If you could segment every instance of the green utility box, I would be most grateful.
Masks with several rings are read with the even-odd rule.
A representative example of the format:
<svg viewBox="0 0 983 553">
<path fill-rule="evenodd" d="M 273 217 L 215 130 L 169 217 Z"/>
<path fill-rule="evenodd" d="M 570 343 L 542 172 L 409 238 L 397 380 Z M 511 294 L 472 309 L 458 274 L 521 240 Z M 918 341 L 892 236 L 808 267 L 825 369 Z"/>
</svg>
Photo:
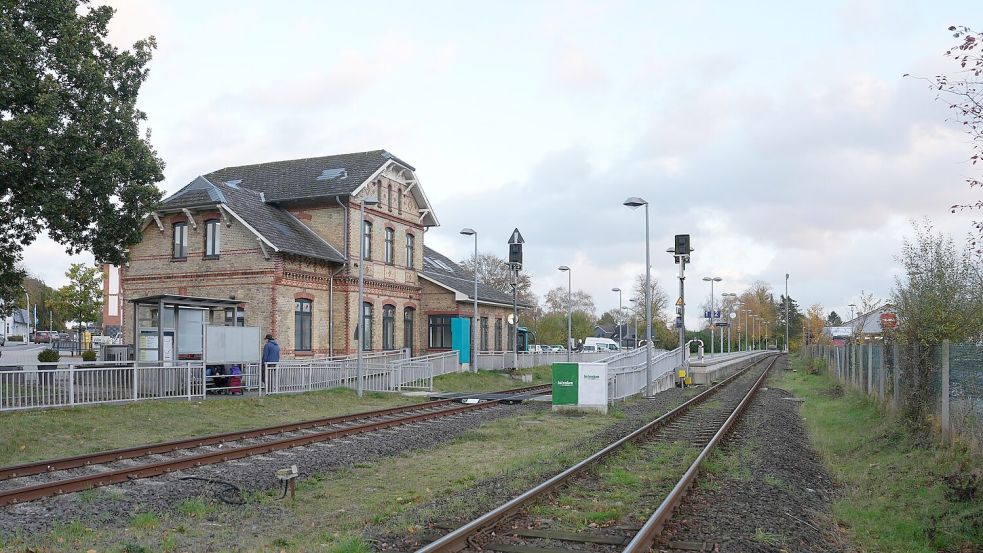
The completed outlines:
<svg viewBox="0 0 983 553">
<path fill-rule="evenodd" d="M 607 363 L 553 363 L 552 368 L 552 403 L 554 411 L 569 410 L 592 411 L 606 413 L 608 404 Z"/>
</svg>

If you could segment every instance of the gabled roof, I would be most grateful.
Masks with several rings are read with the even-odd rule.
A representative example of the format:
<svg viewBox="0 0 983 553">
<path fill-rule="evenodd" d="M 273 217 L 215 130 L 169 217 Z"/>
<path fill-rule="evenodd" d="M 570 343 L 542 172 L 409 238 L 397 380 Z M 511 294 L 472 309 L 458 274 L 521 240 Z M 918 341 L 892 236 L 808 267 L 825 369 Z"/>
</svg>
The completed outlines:
<svg viewBox="0 0 983 553">
<path fill-rule="evenodd" d="M 30 318 L 30 314 L 28 310 L 18 308 L 13 311 L 12 316 L 15 324 L 29 324 Z"/>
<path fill-rule="evenodd" d="M 262 193 L 245 188 L 234 182 L 218 184 L 202 175 L 162 202 L 159 212 L 178 211 L 184 208 L 201 208 L 213 206 L 222 206 L 266 243 L 276 251 L 335 262 L 344 262 L 345 258 L 341 253 L 288 212 L 264 201 Z"/>
<path fill-rule="evenodd" d="M 435 283 L 460 294 L 472 301 L 474 300 L 474 275 L 463 268 L 447 257 L 424 245 L 424 267 L 421 276 Z M 478 301 L 506 305 L 512 305 L 512 295 L 478 281 Z M 525 308 L 530 306 L 520 302 L 519 307 Z"/>
</svg>

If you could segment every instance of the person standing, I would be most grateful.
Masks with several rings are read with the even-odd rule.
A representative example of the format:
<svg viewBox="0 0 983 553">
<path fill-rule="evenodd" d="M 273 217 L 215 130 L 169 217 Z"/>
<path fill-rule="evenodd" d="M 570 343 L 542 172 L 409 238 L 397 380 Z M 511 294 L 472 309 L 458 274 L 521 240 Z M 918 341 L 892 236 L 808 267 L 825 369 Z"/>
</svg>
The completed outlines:
<svg viewBox="0 0 983 553">
<path fill-rule="evenodd" d="M 278 344 L 271 334 L 266 334 L 266 343 L 263 349 L 262 360 L 262 365 L 260 369 L 261 381 L 265 384 L 266 368 L 266 363 L 277 363 L 280 359 L 280 349 Z"/>
</svg>

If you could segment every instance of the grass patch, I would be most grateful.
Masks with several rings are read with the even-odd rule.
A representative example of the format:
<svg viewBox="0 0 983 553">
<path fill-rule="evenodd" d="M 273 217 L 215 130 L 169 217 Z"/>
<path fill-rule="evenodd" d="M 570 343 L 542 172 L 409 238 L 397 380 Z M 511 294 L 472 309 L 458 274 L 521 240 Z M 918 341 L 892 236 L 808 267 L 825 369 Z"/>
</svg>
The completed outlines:
<svg viewBox="0 0 983 553">
<path fill-rule="evenodd" d="M 214 511 L 214 507 L 210 505 L 203 500 L 198 498 L 191 498 L 183 501 L 178 507 L 178 511 L 185 516 L 193 518 L 202 518 L 208 515 Z"/>
<path fill-rule="evenodd" d="M 157 527 L 160 522 L 160 520 L 156 514 L 149 512 L 139 513 L 131 518 L 130 525 L 132 528 L 144 530 L 153 529 Z"/>
<path fill-rule="evenodd" d="M 526 369 L 519 369 L 512 374 L 517 375 L 532 375 L 532 382 L 527 383 L 512 377 L 507 371 L 490 371 L 482 370 L 475 373 L 451 373 L 434 377 L 434 390 L 448 392 L 464 391 L 483 392 L 496 391 L 527 386 L 547 384 L 551 383 L 551 366 L 542 366 Z"/>
<path fill-rule="evenodd" d="M 983 499 L 961 500 L 954 498 L 946 477 L 965 473 L 983 467 L 981 459 L 972 457 L 966 449 L 941 446 L 924 447 L 906 431 L 899 420 L 883 412 L 875 402 L 857 392 L 829 393 L 837 384 L 825 374 L 808 374 L 800 360 L 793 357 L 793 365 L 799 372 L 786 372 L 775 384 L 805 399 L 802 411 L 813 442 L 836 479 L 843 485 L 840 495 L 832 504 L 833 515 L 866 552 L 929 552 L 958 549 L 966 545 L 983 543 Z"/>
<path fill-rule="evenodd" d="M 0 466 L 81 454 L 203 435 L 378 409 L 417 402 L 422 398 L 409 398 L 394 394 L 368 393 L 359 400 L 354 391 L 340 388 L 303 394 L 254 397 L 219 397 L 190 402 L 185 400 L 140 402 L 118 405 L 100 405 L 69 408 L 1 413 L 0 418 Z"/>
</svg>

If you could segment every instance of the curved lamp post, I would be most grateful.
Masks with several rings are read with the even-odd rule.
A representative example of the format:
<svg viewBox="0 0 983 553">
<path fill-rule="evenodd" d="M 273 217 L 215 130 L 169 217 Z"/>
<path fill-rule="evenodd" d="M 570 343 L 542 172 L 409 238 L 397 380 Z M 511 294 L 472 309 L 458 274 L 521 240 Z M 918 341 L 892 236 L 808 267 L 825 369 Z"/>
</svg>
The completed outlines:
<svg viewBox="0 0 983 553">
<path fill-rule="evenodd" d="M 646 356 L 646 374 L 647 376 L 646 395 L 650 397 L 654 395 L 654 369 L 652 365 L 652 324 L 651 301 L 651 273 L 649 227 L 649 205 L 647 201 L 639 197 L 629 197 L 622 204 L 633 209 L 643 206 L 645 207 L 645 254 L 646 260 L 645 265 L 646 269 L 645 286 L 645 298 L 647 351 Z"/>
<path fill-rule="evenodd" d="M 473 353 L 471 361 L 472 368 L 472 372 L 477 372 L 477 354 L 479 349 L 478 340 L 478 326 L 480 322 L 478 314 L 478 245 L 477 241 L 478 235 L 477 231 L 470 228 L 465 228 L 460 231 L 461 235 L 474 236 L 474 268 L 473 266 L 474 278 L 473 315 L 471 333 L 472 349 Z"/>
</svg>

